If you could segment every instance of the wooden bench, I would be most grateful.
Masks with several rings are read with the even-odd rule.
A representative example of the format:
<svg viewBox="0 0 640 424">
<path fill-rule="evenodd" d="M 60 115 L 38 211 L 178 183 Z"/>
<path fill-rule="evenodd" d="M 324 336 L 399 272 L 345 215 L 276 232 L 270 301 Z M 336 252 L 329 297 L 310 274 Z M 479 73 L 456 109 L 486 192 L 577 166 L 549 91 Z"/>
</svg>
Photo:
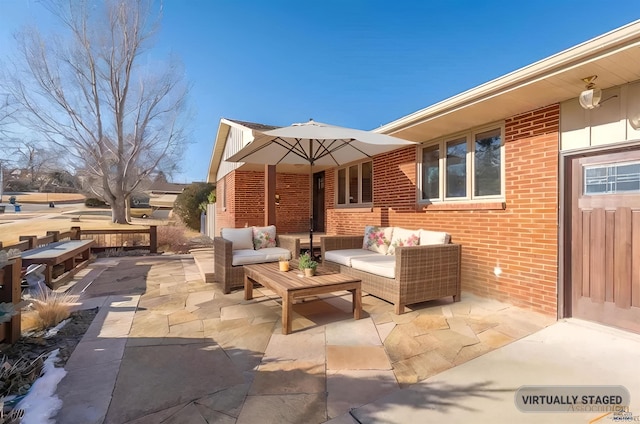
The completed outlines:
<svg viewBox="0 0 640 424">
<path fill-rule="evenodd" d="M 53 289 L 54 279 L 54 267 L 61 264 L 65 267 L 62 275 L 71 276 L 77 271 L 80 264 L 86 264 L 90 257 L 91 247 L 95 244 L 94 240 L 69 240 L 50 243 L 44 246 L 22 252 L 22 265 L 26 267 L 32 264 L 46 264 L 45 277 L 45 282 L 47 286 Z M 79 262 L 76 260 L 80 258 Z"/>
</svg>

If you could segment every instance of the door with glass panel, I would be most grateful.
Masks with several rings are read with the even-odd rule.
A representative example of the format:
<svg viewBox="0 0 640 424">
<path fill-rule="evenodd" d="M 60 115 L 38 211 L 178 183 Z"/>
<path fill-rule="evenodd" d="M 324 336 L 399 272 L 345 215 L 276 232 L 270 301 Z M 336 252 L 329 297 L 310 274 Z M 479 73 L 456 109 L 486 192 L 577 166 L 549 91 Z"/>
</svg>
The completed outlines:
<svg viewBox="0 0 640 424">
<path fill-rule="evenodd" d="M 570 169 L 571 211 L 570 224 L 570 252 L 571 316 L 640 332 L 640 150 L 572 158 Z"/>
</svg>

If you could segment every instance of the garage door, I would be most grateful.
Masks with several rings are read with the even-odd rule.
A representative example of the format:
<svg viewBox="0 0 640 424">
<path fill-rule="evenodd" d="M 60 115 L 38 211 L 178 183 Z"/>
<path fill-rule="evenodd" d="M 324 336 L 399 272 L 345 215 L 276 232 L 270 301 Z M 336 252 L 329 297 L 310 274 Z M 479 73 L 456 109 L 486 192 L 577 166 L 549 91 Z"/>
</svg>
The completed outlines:
<svg viewBox="0 0 640 424">
<path fill-rule="evenodd" d="M 570 257 L 571 265 L 568 291 L 571 295 L 571 316 L 618 327 L 640 333 L 640 150 L 626 151 L 571 159 L 571 176 Z"/>
</svg>

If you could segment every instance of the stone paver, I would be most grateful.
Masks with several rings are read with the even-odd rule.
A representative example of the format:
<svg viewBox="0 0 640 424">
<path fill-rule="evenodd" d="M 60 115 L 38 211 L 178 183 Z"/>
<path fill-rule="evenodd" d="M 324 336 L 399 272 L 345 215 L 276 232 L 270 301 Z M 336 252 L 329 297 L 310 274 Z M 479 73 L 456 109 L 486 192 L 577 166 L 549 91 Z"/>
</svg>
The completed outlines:
<svg viewBox="0 0 640 424">
<path fill-rule="evenodd" d="M 384 349 L 382 346 L 343 346 L 327 345 L 327 370 L 391 370 L 391 365 Z"/>
<path fill-rule="evenodd" d="M 177 404 L 200 398 L 223 388 L 243 382 L 242 372 L 237 371 L 224 351 L 217 345 L 210 343 L 202 343 L 197 345 L 179 344 L 160 346 L 155 345 L 126 347 L 113 395 L 112 405 L 118 405 L 118 408 L 110 408 L 105 423 L 123 423 Z M 136 388 L 145 388 L 137 391 Z"/>
<path fill-rule="evenodd" d="M 297 360 L 295 361 L 267 361 L 262 363 L 259 367 L 256 373 L 250 390 L 248 395 L 274 395 L 304 393 L 325 393 L 325 369 L 324 364 Z"/>
<path fill-rule="evenodd" d="M 343 321 L 327 324 L 325 331 L 327 345 L 344 345 L 348 346 L 361 345 L 381 345 L 382 343 L 376 329 L 375 325 L 371 319 L 367 318 L 362 318 L 358 320 L 352 320 L 352 314 L 350 318 Z"/>
<path fill-rule="evenodd" d="M 340 371 L 327 371 L 327 416 L 331 418 L 347 413 L 350 409 L 355 408 L 374 401 L 396 390 L 398 386 L 394 373 L 391 371 L 377 370 L 340 370 Z"/>
<path fill-rule="evenodd" d="M 218 284 L 211 283 L 211 270 L 203 272 L 190 255 L 162 256 L 141 258 L 111 258 L 95 262 L 71 287 L 87 288 L 82 298 L 85 307 L 101 307 L 97 317 L 67 364 L 68 374 L 57 389 L 64 405 L 58 415 L 61 422 L 149 424 L 154 423 L 279 423 L 290 422 L 350 424 L 357 422 L 347 414 L 353 408 L 360 408 L 403 387 L 422 381 L 527 335 L 553 322 L 552 318 L 526 312 L 503 303 L 463 294 L 460 304 L 445 299 L 409 306 L 405 315 L 395 315 L 391 304 L 368 295 L 363 296 L 363 319 L 354 320 L 351 310 L 351 296 L 343 293 L 306 299 L 293 305 L 293 334 L 281 335 L 281 299 L 268 289 L 256 288 L 254 300 L 245 302 L 242 289 L 225 295 Z M 212 262 L 212 251 L 202 251 L 194 255 Z"/>
</svg>

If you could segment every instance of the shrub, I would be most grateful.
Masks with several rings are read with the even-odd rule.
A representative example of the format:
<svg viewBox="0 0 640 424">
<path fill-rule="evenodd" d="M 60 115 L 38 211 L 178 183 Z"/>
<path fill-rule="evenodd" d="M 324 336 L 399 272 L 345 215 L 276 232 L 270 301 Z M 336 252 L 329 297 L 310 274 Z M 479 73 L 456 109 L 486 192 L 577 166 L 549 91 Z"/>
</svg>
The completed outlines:
<svg viewBox="0 0 640 424">
<path fill-rule="evenodd" d="M 170 226 L 157 226 L 157 232 L 158 250 L 167 251 L 175 253 L 188 253 L 188 239 L 185 234 L 185 227 L 172 225 Z"/>
<path fill-rule="evenodd" d="M 206 213 L 207 209 L 207 205 L 216 202 L 216 195 L 215 190 L 212 190 L 207 196 L 207 200 L 203 202 L 201 202 L 199 206 L 199 210 Z"/>
<path fill-rule="evenodd" d="M 206 183 L 193 183 L 185 188 L 177 197 L 174 203 L 174 211 L 186 225 L 188 227 L 195 230 L 200 230 L 200 206 L 203 202 L 207 202 L 209 194 L 213 191 L 214 188 L 212 184 Z"/>
<path fill-rule="evenodd" d="M 85 201 L 85 206 L 90 207 L 101 207 L 106 206 L 106 201 L 105 203 L 102 199 L 94 198 L 87 198 Z"/>
</svg>

